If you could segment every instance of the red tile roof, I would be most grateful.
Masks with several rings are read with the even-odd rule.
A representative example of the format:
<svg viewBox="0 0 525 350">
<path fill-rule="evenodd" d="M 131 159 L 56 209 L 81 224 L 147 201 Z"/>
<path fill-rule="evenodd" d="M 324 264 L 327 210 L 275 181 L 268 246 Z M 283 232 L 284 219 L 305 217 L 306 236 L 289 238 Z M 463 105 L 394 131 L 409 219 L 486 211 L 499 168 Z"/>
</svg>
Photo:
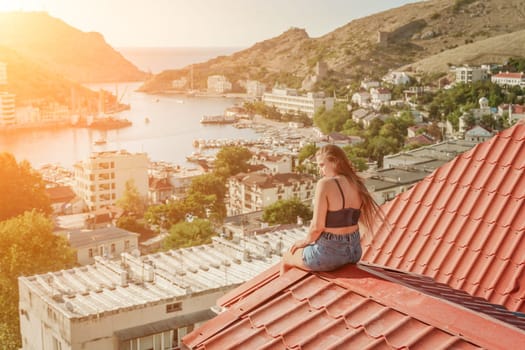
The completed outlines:
<svg viewBox="0 0 525 350">
<path fill-rule="evenodd" d="M 525 149 L 525 125 L 518 124 L 441 167 L 410 190 L 383 206 L 390 225 L 381 227 L 370 243 L 365 242 L 363 261 L 370 262 L 346 266 L 331 273 L 310 273 L 294 268 L 279 278 L 276 266 L 239 287 L 217 302 L 226 310 L 183 338 L 183 349 L 409 349 L 515 349 L 525 344 L 525 316 L 523 312 L 525 287 Z"/>
<path fill-rule="evenodd" d="M 412 348 L 429 349 L 514 349 L 525 343 L 525 320 L 502 308 L 442 284 L 437 284 L 427 277 L 387 270 L 383 268 L 359 264 L 350 265 L 333 272 L 313 274 L 296 269 L 291 270 L 278 279 L 276 266 L 221 299 L 218 304 L 229 307 L 223 312 L 183 339 L 184 349 L 206 350 L 223 349 L 404 349 Z"/>
<path fill-rule="evenodd" d="M 480 144 L 439 168 L 411 189 L 383 206 L 390 225 L 382 227 L 372 241 L 365 244 L 362 261 L 426 275 L 470 294 L 484 298 L 493 303 L 503 305 L 510 310 L 525 312 L 525 124 L 519 124 L 498 134 L 488 141 Z"/>
</svg>

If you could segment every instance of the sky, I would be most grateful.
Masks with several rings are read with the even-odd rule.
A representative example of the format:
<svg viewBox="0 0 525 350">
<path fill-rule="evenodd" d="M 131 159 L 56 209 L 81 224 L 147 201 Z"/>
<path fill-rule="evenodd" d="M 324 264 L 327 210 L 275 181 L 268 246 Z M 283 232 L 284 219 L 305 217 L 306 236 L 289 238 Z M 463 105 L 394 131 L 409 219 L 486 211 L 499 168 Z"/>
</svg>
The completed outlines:
<svg viewBox="0 0 525 350">
<path fill-rule="evenodd" d="M 346 24 L 350 21 L 409 3 L 420 2 L 420 0 L 0 0 L 0 11 L 44 11 L 51 15 L 84 32 L 96 31 L 102 34 L 109 45 L 117 47 L 248 47 L 258 42 L 275 37 L 292 27 L 302 28 L 306 30 L 310 37 L 320 37 Z"/>
</svg>

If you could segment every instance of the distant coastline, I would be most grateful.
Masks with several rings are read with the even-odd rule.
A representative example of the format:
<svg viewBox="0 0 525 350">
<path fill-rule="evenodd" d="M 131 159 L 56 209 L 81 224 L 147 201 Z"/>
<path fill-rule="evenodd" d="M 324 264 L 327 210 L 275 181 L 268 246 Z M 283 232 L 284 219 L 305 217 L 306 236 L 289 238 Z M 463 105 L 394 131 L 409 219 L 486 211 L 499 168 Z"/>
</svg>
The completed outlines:
<svg viewBox="0 0 525 350">
<path fill-rule="evenodd" d="M 191 64 L 204 62 L 222 55 L 229 55 L 238 51 L 245 49 L 244 47 L 119 47 L 115 49 L 142 71 L 149 72 L 153 74 L 157 74 L 165 70 L 174 69 L 179 69 L 187 66 Z"/>
</svg>

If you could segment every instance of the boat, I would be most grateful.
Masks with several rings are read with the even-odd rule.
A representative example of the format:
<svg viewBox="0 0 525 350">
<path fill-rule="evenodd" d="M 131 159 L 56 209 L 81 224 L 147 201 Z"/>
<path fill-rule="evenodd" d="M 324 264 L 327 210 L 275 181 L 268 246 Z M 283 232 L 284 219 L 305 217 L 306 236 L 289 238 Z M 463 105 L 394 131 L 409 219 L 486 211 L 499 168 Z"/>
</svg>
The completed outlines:
<svg viewBox="0 0 525 350">
<path fill-rule="evenodd" d="M 145 119 L 145 123 L 147 124 L 151 121 L 150 120 L 147 116 Z"/>
<path fill-rule="evenodd" d="M 107 143 L 107 141 L 103 139 L 98 139 L 94 141 L 93 144 L 98 146 L 99 145 L 103 145 Z"/>
<path fill-rule="evenodd" d="M 200 121 L 203 124 L 231 124 L 237 122 L 237 118 L 234 116 L 217 115 L 213 116 L 203 116 Z"/>
<path fill-rule="evenodd" d="M 88 127 L 92 129 L 106 130 L 109 129 L 116 129 L 128 127 L 132 125 L 132 122 L 126 119 L 111 116 L 105 117 L 94 118 L 91 123 L 88 123 Z"/>
</svg>

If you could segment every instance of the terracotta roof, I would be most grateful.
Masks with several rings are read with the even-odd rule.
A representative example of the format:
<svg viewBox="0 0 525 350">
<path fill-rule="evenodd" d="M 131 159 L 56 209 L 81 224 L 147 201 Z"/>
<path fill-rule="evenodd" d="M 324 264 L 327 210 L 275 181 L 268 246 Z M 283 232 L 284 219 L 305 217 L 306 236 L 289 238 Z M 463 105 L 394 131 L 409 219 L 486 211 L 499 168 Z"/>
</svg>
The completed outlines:
<svg viewBox="0 0 525 350">
<path fill-rule="evenodd" d="M 364 242 L 364 263 L 346 266 L 333 272 L 313 273 L 292 269 L 279 278 L 276 265 L 217 301 L 224 311 L 183 338 L 183 349 L 406 349 L 410 348 L 433 349 L 515 349 L 525 344 L 525 315 L 524 311 L 525 289 L 525 172 L 525 125 L 517 124 L 439 168 L 411 189 L 383 206 L 390 225 L 383 225 L 370 243 Z"/>
<path fill-rule="evenodd" d="M 277 266 L 265 272 L 219 300 L 219 304 L 228 308 L 183 339 L 183 349 L 207 350 L 220 349 L 404 349 L 412 348 L 427 349 L 515 349 L 525 342 L 525 319 L 507 310 L 441 284 L 437 284 L 427 277 L 359 264 L 350 265 L 333 272 L 313 274 L 293 268 L 281 278 L 277 277 Z"/>
<path fill-rule="evenodd" d="M 67 202 L 72 200 L 76 196 L 70 186 L 55 186 L 57 187 L 52 187 L 46 188 L 46 191 L 49 196 L 52 203 Z"/>
<path fill-rule="evenodd" d="M 498 134 L 489 140 L 476 146 L 438 169 L 411 189 L 383 206 L 391 227 L 383 226 L 376 234 L 372 242 L 365 243 L 362 261 L 426 275 L 472 295 L 481 297 L 514 311 L 525 312 L 525 129 L 525 125 L 520 123 Z"/>
<path fill-rule="evenodd" d="M 525 74 L 523 73 L 517 72 L 504 72 L 500 73 L 493 75 L 493 77 L 510 78 L 521 78 L 525 77 Z"/>
</svg>

